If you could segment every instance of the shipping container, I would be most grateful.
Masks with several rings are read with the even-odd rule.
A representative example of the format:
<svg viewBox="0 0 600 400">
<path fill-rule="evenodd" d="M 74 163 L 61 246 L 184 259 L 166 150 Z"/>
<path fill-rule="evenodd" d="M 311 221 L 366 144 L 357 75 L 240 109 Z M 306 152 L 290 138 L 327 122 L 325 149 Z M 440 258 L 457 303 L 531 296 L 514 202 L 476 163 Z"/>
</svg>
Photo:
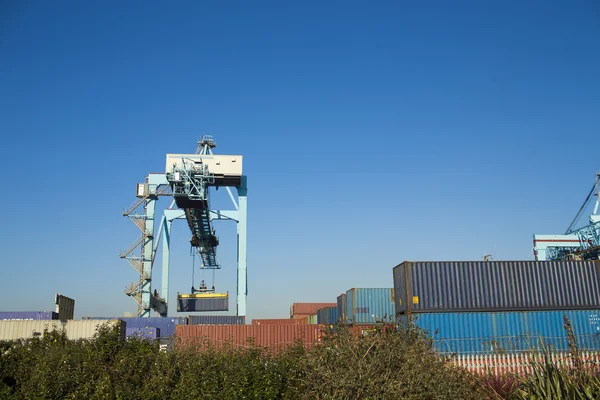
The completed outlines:
<svg viewBox="0 0 600 400">
<path fill-rule="evenodd" d="M 219 347 L 228 343 L 238 347 L 251 347 L 251 340 L 254 345 L 267 348 L 275 352 L 281 349 L 294 344 L 296 340 L 300 340 L 308 347 L 320 342 L 324 327 L 320 325 L 251 325 L 197 325 L 177 326 L 176 335 L 177 346 L 204 346 L 207 341 L 214 346 Z"/>
<path fill-rule="evenodd" d="M 59 316 L 56 312 L 46 311 L 30 311 L 28 312 L 0 312 L 0 320 L 58 320 Z"/>
<path fill-rule="evenodd" d="M 600 310 L 555 310 L 553 311 L 519 311 L 497 312 L 470 312 L 422 313 L 400 316 L 401 326 L 406 323 L 408 317 L 417 326 L 429 332 L 434 341 L 434 345 L 440 352 L 451 353 L 455 352 L 464 354 L 477 353 L 517 352 L 541 347 L 542 342 L 558 351 L 568 351 L 568 337 L 565 329 L 563 316 L 567 317 L 571 324 L 579 350 L 600 350 Z"/>
<path fill-rule="evenodd" d="M 159 328 L 161 333 L 161 338 L 169 337 L 173 337 L 175 333 L 175 327 L 178 325 L 186 325 L 188 322 L 188 317 L 96 317 L 96 319 L 119 319 L 125 322 L 127 327 L 136 328 Z"/>
<path fill-rule="evenodd" d="M 335 307 L 328 307 L 322 308 L 317 311 L 317 324 L 323 324 L 327 326 L 331 326 L 336 324 L 338 320 L 337 306 Z"/>
<path fill-rule="evenodd" d="M 346 292 L 346 323 L 357 324 L 371 324 L 381 322 L 395 322 L 395 313 L 394 288 L 352 288 Z"/>
<path fill-rule="evenodd" d="M 252 322 L 253 325 L 307 325 L 309 319 L 305 318 L 293 319 L 289 318 L 285 319 L 253 319 Z"/>
<path fill-rule="evenodd" d="M 317 310 L 321 308 L 328 307 L 333 307 L 337 306 L 337 303 L 293 303 L 290 309 L 290 315 L 293 319 L 294 316 L 301 316 L 316 315 Z"/>
<path fill-rule="evenodd" d="M 174 318 L 175 320 L 176 325 L 187 325 L 189 322 L 189 317 L 185 316 L 183 317 L 167 317 L 170 318 Z"/>
<path fill-rule="evenodd" d="M 318 322 L 317 318 L 317 314 L 313 314 L 315 315 L 308 315 L 307 318 L 307 324 L 317 324 Z"/>
<path fill-rule="evenodd" d="M 347 294 L 343 293 L 341 295 L 337 297 L 337 310 L 338 318 L 340 322 L 345 322 L 346 318 L 346 313 L 345 315 L 346 309 L 346 295 Z"/>
<path fill-rule="evenodd" d="M 458 261 L 456 262 L 404 262 L 393 269 L 397 313 L 401 314 L 406 312 L 487 311 L 582 309 L 600 309 L 600 261 Z"/>
<path fill-rule="evenodd" d="M 188 318 L 188 324 L 191 325 L 241 325 L 245 324 L 245 316 L 223 315 L 190 315 Z"/>
<path fill-rule="evenodd" d="M 133 337 L 145 339 L 155 339 L 160 338 L 160 328 L 131 328 L 127 327 L 126 330 L 126 337 L 128 338 Z"/>
<path fill-rule="evenodd" d="M 0 341 L 7 341 L 25 339 L 29 339 L 43 336 L 45 330 L 49 332 L 62 329 L 63 325 L 60 320 L 4 320 L 0 322 Z"/>
<path fill-rule="evenodd" d="M 102 325 L 112 327 L 116 327 L 119 331 L 121 339 L 124 340 L 126 331 L 126 324 L 120 320 L 69 320 L 63 324 L 66 331 L 67 339 L 71 340 L 90 339 L 94 336 Z"/>
<path fill-rule="evenodd" d="M 59 294 L 55 294 L 55 298 L 56 312 L 59 316 L 59 318 L 62 322 L 66 322 L 67 320 L 71 320 L 74 318 L 74 314 L 75 300 L 66 296 Z"/>
<path fill-rule="evenodd" d="M 228 304 L 228 297 L 178 297 L 177 310 L 179 312 L 209 312 L 213 311 L 220 312 L 229 311 Z M 188 295 L 191 296 L 198 296 L 196 295 Z"/>
<path fill-rule="evenodd" d="M 134 318 L 120 318 L 125 321 L 128 327 L 135 328 L 160 328 L 161 337 L 165 338 L 174 336 L 176 326 L 181 323 L 187 321 L 187 319 L 182 320 L 178 318 L 172 317 L 149 317 L 145 318 L 139 317 Z"/>
<path fill-rule="evenodd" d="M 125 326 L 120 320 L 82 320 L 76 321 L 70 320 L 63 324 L 60 320 L 35 320 L 15 321 L 8 320 L 6 321 L 0 321 L 0 340 L 10 340 L 29 339 L 43 336 L 44 331 L 65 331 L 68 340 L 91 339 L 95 334 L 100 325 L 118 326 L 122 338 L 124 339 L 125 335 Z"/>
</svg>

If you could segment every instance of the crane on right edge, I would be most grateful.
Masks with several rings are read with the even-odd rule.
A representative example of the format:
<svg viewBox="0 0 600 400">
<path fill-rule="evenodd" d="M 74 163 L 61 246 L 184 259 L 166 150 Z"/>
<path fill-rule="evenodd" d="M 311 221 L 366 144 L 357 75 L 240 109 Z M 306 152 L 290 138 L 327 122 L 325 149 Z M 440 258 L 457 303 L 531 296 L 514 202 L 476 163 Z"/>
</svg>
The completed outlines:
<svg viewBox="0 0 600 400">
<path fill-rule="evenodd" d="M 598 214 L 600 206 L 600 173 L 597 173 L 595 181 L 593 186 L 577 214 L 563 235 L 534 235 L 534 252 L 536 260 L 600 260 L 600 214 Z M 589 217 L 589 224 L 582 227 L 576 228 L 580 218 L 593 200 L 594 195 L 596 198 L 592 214 Z"/>
</svg>

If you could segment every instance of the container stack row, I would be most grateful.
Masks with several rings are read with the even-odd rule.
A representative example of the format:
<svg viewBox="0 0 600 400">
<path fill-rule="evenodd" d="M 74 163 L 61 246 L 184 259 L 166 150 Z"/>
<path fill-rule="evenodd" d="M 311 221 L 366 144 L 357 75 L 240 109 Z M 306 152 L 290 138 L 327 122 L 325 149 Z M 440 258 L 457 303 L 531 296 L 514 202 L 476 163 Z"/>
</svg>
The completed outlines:
<svg viewBox="0 0 600 400">
<path fill-rule="evenodd" d="M 241 316 L 225 315 L 190 315 L 185 317 L 148 317 L 144 318 L 140 317 L 100 317 L 96 319 L 119 319 L 125 322 L 127 326 L 131 331 L 132 335 L 140 333 L 134 329 L 141 330 L 156 330 L 159 336 L 155 338 L 169 339 L 175 337 L 176 327 L 180 325 L 245 325 L 245 317 Z"/>
<path fill-rule="evenodd" d="M 503 352 L 516 352 L 539 347 L 544 344 L 557 351 L 568 350 L 566 323 L 570 325 L 580 349 L 600 349 L 600 265 L 598 261 L 462 261 L 458 262 L 404 262 L 393 268 L 396 316 L 398 324 L 407 325 L 409 321 L 428 332 L 433 337 L 435 345 L 440 351 L 466 354 Z"/>
<path fill-rule="evenodd" d="M 337 297 L 337 302 L 329 307 L 324 307 L 317 310 L 317 323 L 324 324 L 329 326 L 338 324 L 359 325 L 373 325 L 379 323 L 395 323 L 395 292 L 393 288 L 352 288 Z"/>
</svg>

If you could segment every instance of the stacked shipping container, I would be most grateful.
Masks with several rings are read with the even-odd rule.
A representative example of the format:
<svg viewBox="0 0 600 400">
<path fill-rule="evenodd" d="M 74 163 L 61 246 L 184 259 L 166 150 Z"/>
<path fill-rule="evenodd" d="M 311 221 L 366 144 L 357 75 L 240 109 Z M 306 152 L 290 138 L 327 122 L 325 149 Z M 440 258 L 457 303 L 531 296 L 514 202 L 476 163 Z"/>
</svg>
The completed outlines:
<svg viewBox="0 0 600 400">
<path fill-rule="evenodd" d="M 322 308 L 317 311 L 317 323 L 326 325 L 327 326 L 334 325 L 338 322 L 337 306 L 335 307 L 328 307 Z"/>
<path fill-rule="evenodd" d="M 338 303 L 293 303 L 290 309 L 290 318 L 295 319 L 302 318 L 306 318 L 314 314 L 316 320 L 316 314 L 318 309 L 326 307 L 336 307 Z M 312 323 L 309 319 L 309 323 Z"/>
<path fill-rule="evenodd" d="M 437 349 L 446 353 L 455 353 L 468 354 L 501 352 L 517 352 L 535 348 L 541 349 L 543 343 L 551 349 L 559 351 L 568 351 L 568 338 L 564 326 L 564 315 L 568 318 L 576 335 L 575 339 L 579 349 L 600 349 L 600 310 L 556 310 L 552 311 L 477 312 L 424 313 L 413 314 L 412 319 L 418 326 L 430 332 Z M 406 323 L 408 318 L 405 314 L 399 317 L 400 323 Z"/>
<path fill-rule="evenodd" d="M 0 320 L 58 320 L 59 316 L 57 312 L 43 311 L 35 311 L 33 312 L 0 312 Z"/>
<path fill-rule="evenodd" d="M 343 293 L 337 297 L 337 307 L 338 321 L 345 323 L 346 321 L 346 295 L 347 294 Z"/>
<path fill-rule="evenodd" d="M 151 340 L 155 339 L 160 338 L 160 328 L 136 328 L 126 327 L 126 338 L 134 337 L 138 337 L 144 339 L 151 339 Z"/>
<path fill-rule="evenodd" d="M 319 342 L 322 334 L 323 326 L 319 325 L 251 325 L 213 325 L 177 326 L 176 331 L 177 346 L 205 346 L 207 342 L 214 346 L 219 347 L 229 343 L 237 347 L 250 347 L 252 341 L 254 345 L 267 348 L 275 352 L 293 344 L 298 340 L 302 341 L 307 347 Z"/>
<path fill-rule="evenodd" d="M 221 315 L 190 315 L 187 319 L 189 325 L 241 325 L 245 324 L 245 316 Z"/>
<path fill-rule="evenodd" d="M 394 292 L 394 288 L 352 288 L 345 293 L 346 305 L 345 322 L 355 324 L 371 324 L 379 322 L 395 322 L 395 315 Z"/>
<path fill-rule="evenodd" d="M 598 313 L 600 306 L 600 265 L 598 261 L 510 261 L 466 262 L 405 262 L 395 267 L 393 271 L 397 318 L 400 323 L 411 321 L 432 333 L 438 348 L 443 351 L 474 352 L 494 352 L 500 347 L 508 351 L 520 351 L 539 344 L 537 337 L 541 336 L 543 340 L 559 349 L 565 349 L 566 337 L 562 319 L 565 314 L 571 321 L 576 335 L 583 349 L 599 349 L 596 336 L 599 332 Z"/>
<path fill-rule="evenodd" d="M 308 318 L 296 319 L 292 319 L 288 318 L 286 319 L 253 319 L 252 322 L 253 325 L 307 325 L 308 321 Z"/>
</svg>

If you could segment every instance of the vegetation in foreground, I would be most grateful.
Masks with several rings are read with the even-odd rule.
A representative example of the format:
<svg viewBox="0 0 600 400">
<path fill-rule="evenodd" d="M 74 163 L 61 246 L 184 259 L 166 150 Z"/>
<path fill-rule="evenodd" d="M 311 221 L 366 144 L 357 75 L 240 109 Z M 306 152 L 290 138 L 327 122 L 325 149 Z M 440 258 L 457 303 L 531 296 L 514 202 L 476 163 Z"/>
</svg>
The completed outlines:
<svg viewBox="0 0 600 400">
<path fill-rule="evenodd" d="M 556 367 L 544 359 L 539 361 L 535 374 L 528 379 L 513 377 L 498 378 L 474 376 L 454 366 L 434 352 L 431 341 L 423 333 L 413 327 L 391 332 L 380 329 L 367 335 L 355 335 L 343 329 L 334 335 L 327 335 L 321 344 L 306 350 L 300 343 L 276 353 L 251 345 L 237 349 L 227 345 L 217 349 L 206 343 L 200 348 L 180 347 L 168 352 L 160 351 L 158 343 L 139 339 L 130 339 L 122 344 L 116 331 L 103 327 L 91 341 L 68 341 L 64 335 L 53 332 L 25 343 L 0 342 L 0 399 L 217 399 L 491 399 L 600 398 L 600 380 L 581 365 L 569 370 Z"/>
</svg>

